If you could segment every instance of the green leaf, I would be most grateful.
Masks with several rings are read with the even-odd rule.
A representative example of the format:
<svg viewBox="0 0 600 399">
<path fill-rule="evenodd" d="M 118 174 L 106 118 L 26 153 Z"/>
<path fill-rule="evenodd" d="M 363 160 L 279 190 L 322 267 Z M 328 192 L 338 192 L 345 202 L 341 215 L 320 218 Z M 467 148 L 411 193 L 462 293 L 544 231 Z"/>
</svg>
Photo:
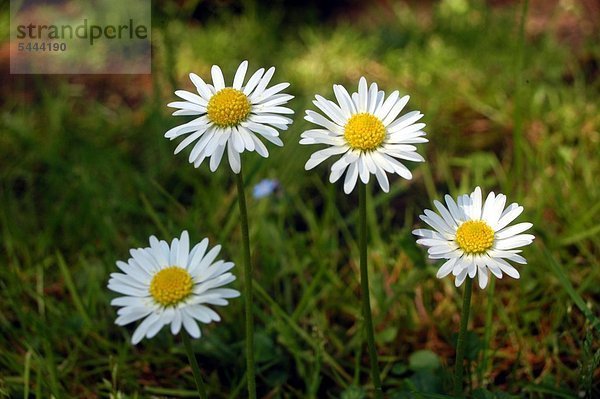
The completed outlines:
<svg viewBox="0 0 600 399">
<path fill-rule="evenodd" d="M 441 365 L 439 358 L 435 353 L 429 350 L 419 350 L 410 355 L 409 360 L 409 368 L 415 371 L 422 370 L 433 370 L 438 369 Z"/>
</svg>

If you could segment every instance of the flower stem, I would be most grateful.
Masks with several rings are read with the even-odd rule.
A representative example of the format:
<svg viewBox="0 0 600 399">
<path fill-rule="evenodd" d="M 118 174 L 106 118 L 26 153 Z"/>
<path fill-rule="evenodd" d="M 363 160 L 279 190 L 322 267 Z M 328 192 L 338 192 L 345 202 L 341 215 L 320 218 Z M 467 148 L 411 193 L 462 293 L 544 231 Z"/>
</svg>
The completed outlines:
<svg viewBox="0 0 600 399">
<path fill-rule="evenodd" d="M 367 233 L 366 210 L 366 185 L 359 181 L 359 241 L 360 263 L 361 290 L 362 302 L 362 310 L 370 360 L 371 374 L 375 391 L 375 397 L 378 399 L 383 399 L 383 394 L 375 344 L 373 324 L 370 303 L 370 299 L 367 260 Z"/>
<path fill-rule="evenodd" d="M 483 351 L 481 363 L 479 367 L 479 384 L 484 388 L 487 384 L 487 380 L 485 380 L 487 372 L 489 360 L 490 346 L 493 324 L 492 326 L 495 285 L 496 280 L 491 278 L 487 290 L 487 300 L 484 336 L 483 343 Z"/>
<path fill-rule="evenodd" d="M 463 303 L 461 311 L 461 317 L 460 328 L 457 342 L 457 346 L 454 381 L 454 396 L 459 397 L 463 394 L 463 364 L 465 349 L 465 338 L 469 319 L 471 298 L 472 294 L 472 288 L 473 278 L 466 277 L 465 286 L 463 296 Z"/>
<path fill-rule="evenodd" d="M 193 350 L 191 342 L 189 337 L 187 333 L 183 330 L 182 334 L 184 345 L 192 370 L 198 393 L 201 399 L 207 399 L 207 395 L 205 386 L 202 379 L 199 366 Z"/>
<path fill-rule="evenodd" d="M 247 381 L 248 393 L 250 399 L 256 399 L 256 386 L 255 373 L 254 350 L 254 329 L 253 306 L 252 269 L 251 263 L 251 259 L 249 235 L 248 218 L 245 196 L 243 172 L 240 168 L 240 172 L 236 176 L 241 224 L 243 246 L 244 262 L 244 266 L 243 270 L 244 280 L 245 312 L 246 347 Z"/>
</svg>

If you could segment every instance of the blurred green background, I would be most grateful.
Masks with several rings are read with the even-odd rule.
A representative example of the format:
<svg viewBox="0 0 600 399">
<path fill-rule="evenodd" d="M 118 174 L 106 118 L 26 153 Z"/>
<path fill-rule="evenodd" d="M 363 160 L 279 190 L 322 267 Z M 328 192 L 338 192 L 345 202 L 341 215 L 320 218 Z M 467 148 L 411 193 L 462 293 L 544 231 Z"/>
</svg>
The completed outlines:
<svg viewBox="0 0 600 399">
<path fill-rule="evenodd" d="M 1 82 L 0 125 L 0 398 L 108 398 L 193 397 L 193 379 L 179 339 L 165 332 L 134 347 L 128 342 L 134 327 L 118 328 L 106 285 L 116 260 L 128 258 L 128 248 L 146 245 L 150 234 L 169 240 L 187 228 L 194 242 L 206 236 L 223 246 L 223 257 L 241 264 L 241 245 L 234 182 L 225 161 L 215 174 L 188 165 L 187 154 L 172 155 L 176 144 L 163 138 L 164 131 L 189 119 L 171 116 L 166 104 L 175 99 L 174 89 L 193 89 L 187 74 L 193 71 L 208 80 L 211 64 L 220 64 L 230 81 L 240 61 L 248 58 L 251 70 L 276 65 L 275 82 L 290 81 L 296 122 L 282 136 L 284 148 L 269 147 L 271 155 L 266 161 L 253 153 L 244 155 L 256 281 L 257 349 L 259 397 L 270 398 L 369 398 L 367 355 L 361 346 L 355 195 L 344 195 L 340 184 L 328 184 L 326 165 L 307 173 L 302 166 L 317 147 L 299 146 L 299 135 L 310 125 L 301 118 L 316 93 L 332 99 L 332 84 L 339 83 L 352 90 L 363 75 L 389 93 L 397 89 L 412 96 L 407 108 L 423 112 L 430 142 L 419 149 L 428 162 L 409 165 L 415 176 L 410 182 L 394 176 L 389 195 L 372 188 L 368 210 L 372 304 L 381 366 L 389 398 L 434 397 L 449 390 L 461 296 L 451 279 L 435 279 L 436 265 L 427 261 L 410 232 L 422 224 L 416 217 L 437 198 L 470 192 L 475 185 L 504 193 L 526 208 L 520 220 L 533 222 L 536 241 L 523 252 L 530 264 L 520 267 L 521 280 L 496 280 L 495 291 L 475 289 L 469 341 L 469 395 L 477 398 L 510 397 L 547 398 L 600 397 L 598 301 L 600 294 L 600 102 L 600 5 L 592 0 L 528 1 L 445 0 L 441 1 L 289 1 L 166 0 L 153 2 L 153 74 L 136 76 L 21 76 L 8 74 L 8 29 L 2 31 L 0 51 Z M 203 327 L 204 336 L 194 344 L 213 398 L 245 397 L 242 300 L 233 300 L 229 307 L 219 309 L 223 322 Z M 279 180 L 279 191 L 264 199 L 251 198 L 252 187 L 266 177 Z M 0 24 L 9 27 L 8 1 L 3 4 Z"/>
</svg>

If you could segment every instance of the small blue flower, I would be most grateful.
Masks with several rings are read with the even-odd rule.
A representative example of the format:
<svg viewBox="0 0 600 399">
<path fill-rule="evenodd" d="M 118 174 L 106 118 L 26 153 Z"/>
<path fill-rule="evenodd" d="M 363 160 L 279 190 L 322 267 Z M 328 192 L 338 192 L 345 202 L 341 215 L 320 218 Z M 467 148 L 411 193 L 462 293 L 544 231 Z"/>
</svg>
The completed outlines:
<svg viewBox="0 0 600 399">
<path fill-rule="evenodd" d="M 274 179 L 263 179 L 253 187 L 253 198 L 258 199 L 263 198 L 271 195 L 278 189 L 280 184 L 278 180 Z"/>
</svg>

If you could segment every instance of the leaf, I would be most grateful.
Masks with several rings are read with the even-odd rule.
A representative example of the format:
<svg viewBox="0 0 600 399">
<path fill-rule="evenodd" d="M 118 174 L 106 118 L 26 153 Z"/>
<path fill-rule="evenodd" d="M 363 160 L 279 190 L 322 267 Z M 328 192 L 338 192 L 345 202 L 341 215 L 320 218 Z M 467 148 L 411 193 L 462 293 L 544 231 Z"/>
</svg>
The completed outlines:
<svg viewBox="0 0 600 399">
<path fill-rule="evenodd" d="M 434 370 L 439 368 L 441 364 L 438 356 L 433 352 L 429 350 L 419 350 L 410 355 L 409 360 L 409 368 L 415 371 L 424 370 Z"/>
</svg>

